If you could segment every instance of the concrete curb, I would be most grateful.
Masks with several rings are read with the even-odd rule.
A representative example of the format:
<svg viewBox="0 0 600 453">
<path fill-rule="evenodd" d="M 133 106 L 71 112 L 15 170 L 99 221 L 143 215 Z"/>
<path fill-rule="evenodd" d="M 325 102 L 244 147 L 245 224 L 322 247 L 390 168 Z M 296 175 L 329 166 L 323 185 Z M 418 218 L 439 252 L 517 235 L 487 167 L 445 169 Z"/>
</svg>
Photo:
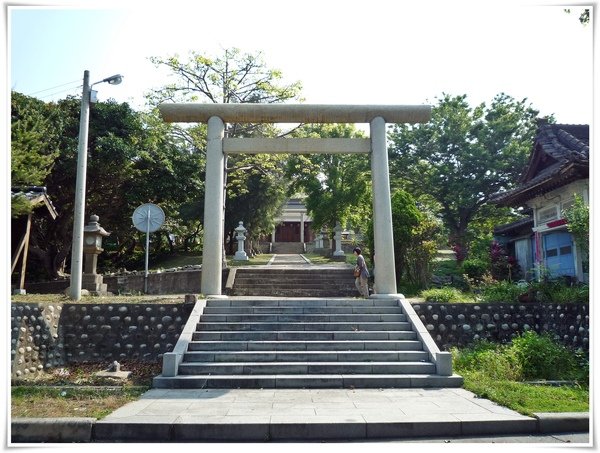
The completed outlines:
<svg viewBox="0 0 600 453">
<path fill-rule="evenodd" d="M 590 432 L 590 425 L 589 412 L 583 412 L 581 413 L 534 413 L 534 417 L 537 419 L 538 429 L 538 433 L 576 432 Z"/>
<path fill-rule="evenodd" d="M 477 421 L 461 421 L 374 423 L 348 421 L 343 423 L 227 423 L 223 424 L 175 423 L 122 423 L 85 418 L 16 418 L 11 420 L 11 443 L 74 443 L 134 441 L 145 442 L 215 441 L 228 442 L 250 441 L 259 442 L 278 441 L 370 439 L 474 435 L 589 432 L 589 412 L 581 413 L 536 413 L 530 423 L 511 420 Z"/>
<path fill-rule="evenodd" d="M 16 443 L 57 443 L 90 442 L 93 438 L 93 427 L 97 420 L 94 418 L 15 418 L 11 420 L 11 442 Z"/>
</svg>

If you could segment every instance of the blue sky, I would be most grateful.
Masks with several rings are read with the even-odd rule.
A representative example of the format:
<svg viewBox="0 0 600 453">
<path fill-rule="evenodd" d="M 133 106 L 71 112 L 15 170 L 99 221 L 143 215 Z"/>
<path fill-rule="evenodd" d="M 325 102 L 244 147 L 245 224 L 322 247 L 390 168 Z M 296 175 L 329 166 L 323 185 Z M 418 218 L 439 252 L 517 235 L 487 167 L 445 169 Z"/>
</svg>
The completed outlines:
<svg viewBox="0 0 600 453">
<path fill-rule="evenodd" d="M 328 2 L 309 0 L 299 3 L 278 2 L 269 0 L 214 2 L 172 0 L 168 2 L 71 2 L 63 6 L 12 6 L 8 8 L 9 44 L 9 88 L 48 101 L 71 94 L 79 95 L 84 69 L 90 70 L 92 82 L 117 73 L 126 77 L 120 86 L 98 85 L 99 100 L 111 98 L 143 107 L 145 91 L 168 82 L 168 77 L 148 61 L 149 56 L 186 55 L 191 49 L 218 56 L 225 47 L 236 47 L 251 53 L 262 52 L 267 66 L 281 70 L 286 81 L 302 81 L 305 103 L 408 104 L 433 103 L 442 93 L 467 94 L 471 104 L 491 101 L 494 95 L 504 92 L 518 99 L 526 98 L 544 114 L 554 114 L 560 123 L 590 123 L 592 112 L 592 26 L 584 27 L 577 20 L 579 10 L 574 5 L 572 14 L 564 14 L 562 6 L 526 6 L 520 2 L 486 3 L 428 2 L 333 0 Z"/>
</svg>

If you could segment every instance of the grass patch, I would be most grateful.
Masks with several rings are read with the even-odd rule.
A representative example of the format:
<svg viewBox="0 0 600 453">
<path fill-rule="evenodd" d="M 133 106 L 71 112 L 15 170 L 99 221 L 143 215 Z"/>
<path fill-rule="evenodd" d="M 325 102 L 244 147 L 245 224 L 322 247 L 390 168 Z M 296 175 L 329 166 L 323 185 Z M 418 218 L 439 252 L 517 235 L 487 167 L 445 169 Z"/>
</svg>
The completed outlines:
<svg viewBox="0 0 600 453">
<path fill-rule="evenodd" d="M 345 265 L 347 262 L 337 261 L 333 260 L 330 256 L 325 256 L 317 254 L 309 253 L 305 253 L 304 256 L 311 261 L 312 264 L 319 265 L 327 265 L 331 264 L 338 265 Z M 347 256 L 348 262 L 352 261 L 349 256 Z M 354 257 L 354 264 L 356 261 L 356 257 Z"/>
<path fill-rule="evenodd" d="M 160 258 L 157 258 L 154 262 L 150 263 L 152 269 L 167 268 L 174 268 L 187 266 L 192 265 L 198 265 L 202 264 L 202 253 L 197 253 L 190 252 L 188 253 L 177 253 L 166 255 Z"/>
<path fill-rule="evenodd" d="M 469 303 L 475 301 L 473 296 L 465 293 L 454 287 L 444 287 L 442 288 L 435 288 L 422 291 L 420 295 L 427 302 L 461 303 Z"/>
<path fill-rule="evenodd" d="M 184 296 L 169 295 L 165 296 L 155 295 L 129 295 L 93 296 L 82 296 L 80 300 L 74 301 L 64 294 L 37 294 L 11 295 L 11 302 L 18 303 L 58 303 L 81 304 L 108 304 L 127 303 L 149 303 L 172 304 L 184 303 Z"/>
<path fill-rule="evenodd" d="M 11 384 L 11 416 L 40 418 L 57 417 L 89 417 L 100 419 L 128 403 L 136 400 L 151 387 L 152 378 L 161 373 L 161 362 L 141 362 L 133 360 L 121 360 L 122 370 L 131 371 L 131 378 L 125 382 L 118 380 L 95 376 L 96 372 L 106 369 L 109 363 L 86 363 L 63 367 L 45 373 L 33 380 L 14 380 Z"/>
<path fill-rule="evenodd" d="M 478 342 L 467 348 L 452 348 L 455 372 L 464 377 L 464 388 L 483 398 L 489 399 L 497 403 L 526 415 L 531 415 L 536 412 L 589 412 L 589 365 L 587 357 L 580 351 L 573 351 L 556 342 L 549 336 L 527 332 L 513 340 L 512 344 L 497 344 L 485 341 Z M 534 385 L 527 381 L 538 381 L 556 380 L 568 382 L 568 384 L 558 386 L 550 385 Z"/>
<path fill-rule="evenodd" d="M 50 418 L 55 417 L 90 417 L 98 419 L 102 419 L 120 407 L 139 398 L 141 394 L 148 390 L 148 387 L 128 387 L 106 388 L 31 386 L 17 386 L 11 388 L 11 417 L 20 417 Z"/>
<path fill-rule="evenodd" d="M 589 412 L 589 389 L 580 385 L 558 386 L 534 385 L 516 381 L 495 379 L 480 371 L 455 370 L 464 377 L 464 388 L 482 398 L 486 398 L 520 413 L 529 416 L 537 412 Z"/>
</svg>

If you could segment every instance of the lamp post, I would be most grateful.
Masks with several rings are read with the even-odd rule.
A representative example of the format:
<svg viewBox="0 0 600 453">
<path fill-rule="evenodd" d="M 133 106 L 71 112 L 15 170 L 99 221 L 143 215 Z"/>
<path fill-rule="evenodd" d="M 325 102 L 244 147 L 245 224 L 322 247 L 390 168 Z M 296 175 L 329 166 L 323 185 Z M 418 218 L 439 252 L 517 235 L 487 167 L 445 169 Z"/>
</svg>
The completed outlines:
<svg viewBox="0 0 600 453">
<path fill-rule="evenodd" d="M 89 71 L 85 69 L 84 74 L 80 118 L 80 124 L 78 142 L 78 153 L 74 210 L 73 238 L 72 243 L 70 292 L 70 296 L 72 300 L 78 300 L 81 298 L 84 224 L 87 157 L 88 134 L 89 128 L 89 114 L 91 98 L 91 87 L 96 84 L 106 82 L 113 85 L 121 83 L 123 76 L 118 74 L 104 79 L 91 85 L 89 83 Z"/>
</svg>

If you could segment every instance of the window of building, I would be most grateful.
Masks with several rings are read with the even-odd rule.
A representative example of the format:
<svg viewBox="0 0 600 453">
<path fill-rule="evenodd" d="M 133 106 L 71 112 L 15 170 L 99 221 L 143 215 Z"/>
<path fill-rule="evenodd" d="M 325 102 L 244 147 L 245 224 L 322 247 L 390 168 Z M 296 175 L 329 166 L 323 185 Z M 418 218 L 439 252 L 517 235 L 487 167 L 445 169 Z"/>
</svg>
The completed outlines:
<svg viewBox="0 0 600 453">
<path fill-rule="evenodd" d="M 552 206 L 552 207 L 542 209 L 538 211 L 538 223 L 541 224 L 547 223 L 549 221 L 553 220 L 558 219 L 557 210 L 556 206 Z"/>
</svg>

